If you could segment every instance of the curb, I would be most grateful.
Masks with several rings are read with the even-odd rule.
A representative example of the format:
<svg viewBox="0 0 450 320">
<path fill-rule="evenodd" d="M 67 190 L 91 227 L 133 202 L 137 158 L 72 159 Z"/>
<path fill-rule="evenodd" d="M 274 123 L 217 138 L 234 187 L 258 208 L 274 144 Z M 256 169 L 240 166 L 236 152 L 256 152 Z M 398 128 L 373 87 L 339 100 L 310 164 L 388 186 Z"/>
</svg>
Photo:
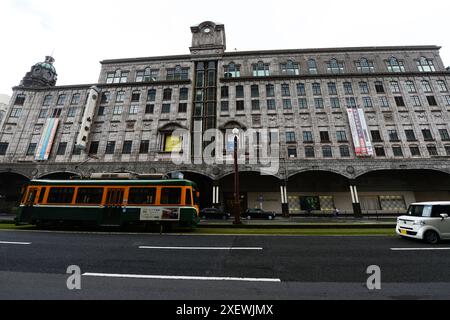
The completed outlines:
<svg viewBox="0 0 450 320">
<path fill-rule="evenodd" d="M 382 229 L 395 228 L 397 223 L 389 223 L 367 224 L 346 224 L 342 223 L 340 224 L 243 224 L 239 225 L 229 224 L 207 224 L 203 225 L 201 224 L 197 225 L 198 229 L 206 228 L 215 229 Z"/>
</svg>

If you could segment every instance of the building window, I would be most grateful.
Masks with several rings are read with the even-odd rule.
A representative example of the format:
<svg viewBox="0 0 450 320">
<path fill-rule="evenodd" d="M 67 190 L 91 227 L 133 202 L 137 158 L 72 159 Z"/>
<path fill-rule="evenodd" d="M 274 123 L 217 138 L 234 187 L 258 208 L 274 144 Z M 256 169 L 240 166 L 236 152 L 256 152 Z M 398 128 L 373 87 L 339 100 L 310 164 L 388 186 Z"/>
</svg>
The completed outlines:
<svg viewBox="0 0 450 320">
<path fill-rule="evenodd" d="M 291 110 L 292 108 L 292 104 L 291 99 L 283 99 L 283 109 L 286 110 Z"/>
<path fill-rule="evenodd" d="M 435 145 L 427 145 L 427 149 L 430 156 L 437 156 L 439 155 L 437 149 Z"/>
<path fill-rule="evenodd" d="M 123 106 L 119 105 L 115 105 L 113 108 L 113 115 L 121 115 L 123 111 Z"/>
<path fill-rule="evenodd" d="M 226 66 L 224 66 L 224 72 L 225 78 L 233 78 L 240 77 L 240 66 L 235 64 L 233 63 L 234 62 L 230 63 Z"/>
<path fill-rule="evenodd" d="M 124 71 L 118 70 L 115 72 L 111 72 L 107 73 L 107 84 L 116 83 L 126 83 L 127 81 L 129 72 L 128 71 Z"/>
<path fill-rule="evenodd" d="M 426 97 L 428 102 L 429 106 L 436 106 L 438 105 L 436 100 L 434 96 L 428 96 Z"/>
<path fill-rule="evenodd" d="M 432 141 L 434 140 L 431 132 L 429 129 L 422 129 L 422 133 L 425 141 Z"/>
<path fill-rule="evenodd" d="M 295 148 L 290 147 L 289 149 L 288 147 L 288 158 L 297 158 L 297 149 Z"/>
<path fill-rule="evenodd" d="M 156 99 L 156 90 L 154 89 L 150 89 L 149 91 L 148 89 L 147 101 L 155 101 Z"/>
<path fill-rule="evenodd" d="M 57 105 L 59 106 L 64 105 L 66 99 L 66 95 L 64 94 L 61 95 L 60 94 L 57 100 Z"/>
<path fill-rule="evenodd" d="M 376 156 L 380 157 L 384 157 L 386 156 L 384 147 L 382 146 L 375 146 L 375 152 Z"/>
<path fill-rule="evenodd" d="M 322 149 L 322 153 L 324 158 L 332 158 L 332 150 L 331 146 L 323 146 Z"/>
<path fill-rule="evenodd" d="M 390 142 L 396 142 L 400 141 L 398 135 L 397 130 L 388 130 L 388 134 Z"/>
<path fill-rule="evenodd" d="M 270 99 L 268 100 L 267 101 L 267 106 L 268 110 L 276 110 L 276 104 L 274 99 Z"/>
<path fill-rule="evenodd" d="M 324 105 L 323 98 L 314 98 L 315 108 L 318 109 L 323 109 L 324 107 Z"/>
<path fill-rule="evenodd" d="M 139 102 L 140 100 L 140 91 L 133 91 L 132 93 L 131 102 Z"/>
<path fill-rule="evenodd" d="M 52 99 L 52 95 L 48 95 L 46 96 L 45 97 L 43 102 L 43 106 L 50 106 L 51 103 L 53 98 Z"/>
<path fill-rule="evenodd" d="M 178 80 L 188 80 L 189 68 L 183 68 L 179 65 L 178 64 L 175 68 L 171 68 L 167 69 L 167 78 L 165 78 L 169 81 Z"/>
<path fill-rule="evenodd" d="M 162 107 L 161 112 L 162 114 L 166 114 L 170 113 L 171 105 L 172 104 L 163 104 Z"/>
<path fill-rule="evenodd" d="M 411 156 L 415 157 L 416 156 L 421 156 L 420 150 L 418 146 L 414 145 L 411 145 L 410 148 Z"/>
<path fill-rule="evenodd" d="M 73 107 L 70 107 L 68 110 L 67 118 L 68 116 L 68 118 L 75 117 L 76 115 L 77 108 Z"/>
<path fill-rule="evenodd" d="M 313 83 L 312 86 L 313 94 L 316 95 L 321 95 L 321 87 L 320 83 Z"/>
<path fill-rule="evenodd" d="M 251 103 L 253 112 L 254 111 L 259 111 L 260 109 L 260 104 L 259 100 L 252 100 Z"/>
<path fill-rule="evenodd" d="M 340 147 L 339 145 L 340 155 L 342 157 L 350 157 L 350 153 L 349 148 L 347 145 L 341 145 Z"/>
<path fill-rule="evenodd" d="M 71 105 L 76 105 L 80 103 L 80 96 L 81 98 L 80 94 L 76 93 L 78 94 L 74 94 L 72 97 L 71 101 Z"/>
<path fill-rule="evenodd" d="M 293 61 L 289 60 L 285 63 L 282 63 L 280 66 L 281 70 L 281 73 L 287 75 L 299 75 L 300 72 L 299 65 L 298 63 L 294 63 Z"/>
<path fill-rule="evenodd" d="M 275 95 L 275 90 L 274 85 L 270 84 L 266 85 L 266 97 L 274 97 Z"/>
<path fill-rule="evenodd" d="M 403 151 L 401 146 L 394 146 L 392 147 L 393 153 L 393 155 L 396 157 L 403 157 Z"/>
<path fill-rule="evenodd" d="M 145 110 L 145 114 L 153 114 L 154 112 L 154 105 L 152 104 L 147 104 Z"/>
<path fill-rule="evenodd" d="M 365 58 L 361 58 L 360 60 L 356 62 L 356 65 L 358 72 L 363 73 L 373 73 L 374 71 L 374 66 L 373 61 L 369 61 L 369 60 Z"/>
<path fill-rule="evenodd" d="M 380 98 L 379 96 L 380 106 L 385 108 L 389 107 L 389 102 L 387 97 L 385 96 L 381 96 Z"/>
<path fill-rule="evenodd" d="M 349 141 L 347 139 L 346 131 L 344 131 L 340 130 L 342 131 L 337 131 L 336 133 L 337 141 L 340 142 L 345 142 Z"/>
<path fill-rule="evenodd" d="M 244 102 L 243 100 L 239 100 L 237 101 L 236 102 L 236 110 L 239 111 L 244 111 Z"/>
<path fill-rule="evenodd" d="M 333 74 L 337 74 L 344 73 L 344 66 L 343 62 L 339 62 L 335 59 L 331 59 L 327 64 L 327 72 Z"/>
<path fill-rule="evenodd" d="M 46 118 L 48 113 L 48 109 L 42 109 L 41 111 L 40 109 L 39 116 L 37 117 L 42 118 Z"/>
<path fill-rule="evenodd" d="M 385 93 L 384 87 L 382 82 L 381 81 L 377 81 L 376 83 L 375 81 L 375 88 L 377 93 L 380 94 Z"/>
<path fill-rule="evenodd" d="M 379 130 L 373 130 L 371 131 L 372 141 L 375 142 L 381 142 L 383 141 Z"/>
<path fill-rule="evenodd" d="M 315 142 L 313 140 L 313 136 L 311 131 L 303 131 L 303 142 L 306 143 L 311 143 Z"/>
<path fill-rule="evenodd" d="M 416 89 L 415 85 L 413 81 L 406 81 L 406 86 L 408 93 L 415 93 L 417 92 Z"/>
<path fill-rule="evenodd" d="M 118 93 L 117 91 L 116 98 L 116 102 L 119 103 L 123 103 L 125 99 L 125 92 L 123 91 L 119 91 Z"/>
<path fill-rule="evenodd" d="M 371 97 L 364 97 L 362 98 L 363 104 L 363 106 L 366 108 L 371 108 L 373 107 L 373 103 Z"/>
<path fill-rule="evenodd" d="M 27 150 L 26 155 L 29 156 L 33 155 L 36 149 L 37 144 L 35 143 L 30 143 Z"/>
<path fill-rule="evenodd" d="M 282 84 L 281 87 L 281 92 L 283 97 L 288 96 L 290 96 L 290 88 L 289 84 Z"/>
<path fill-rule="evenodd" d="M 265 64 L 264 62 L 260 61 L 257 63 L 252 65 L 253 71 L 253 76 L 256 77 L 270 76 L 269 69 L 269 64 Z"/>
<path fill-rule="evenodd" d="M 445 93 L 443 92 L 448 92 L 448 89 L 445 81 L 441 80 L 439 80 L 437 81 L 437 85 L 438 87 L 440 92 Z"/>
<path fill-rule="evenodd" d="M 115 141 L 108 141 L 106 147 L 105 154 L 114 154 L 115 148 Z"/>
<path fill-rule="evenodd" d="M 162 151 L 164 152 L 168 152 L 181 151 L 182 141 L 182 137 L 173 134 L 168 132 L 164 134 L 163 139 Z"/>
<path fill-rule="evenodd" d="M 139 153 L 142 154 L 147 154 L 149 151 L 149 140 L 142 140 L 140 144 Z"/>
<path fill-rule="evenodd" d="M 224 112 L 228 112 L 229 110 L 229 102 L 227 101 L 221 101 L 221 111 Z"/>
<path fill-rule="evenodd" d="M 139 109 L 140 109 L 139 105 L 135 104 L 134 104 L 130 106 L 129 110 L 129 114 L 131 115 L 135 115 L 139 113 Z"/>
<path fill-rule="evenodd" d="M 182 101 L 188 100 L 188 88 L 180 88 L 179 100 Z"/>
<path fill-rule="evenodd" d="M 399 84 L 397 81 L 391 81 L 390 84 L 391 89 L 392 93 L 399 93 L 401 92 Z"/>
<path fill-rule="evenodd" d="M 242 85 L 238 85 L 237 87 L 236 85 L 236 98 L 244 98 L 244 89 Z"/>
<path fill-rule="evenodd" d="M 426 93 L 431 93 L 432 91 L 431 85 L 430 85 L 429 81 L 425 80 L 424 80 L 421 82 L 423 90 Z"/>
<path fill-rule="evenodd" d="M 21 94 L 20 94 L 18 95 L 17 95 L 15 100 L 14 105 L 21 106 L 23 106 L 25 101 L 25 95 Z"/>
<path fill-rule="evenodd" d="M 406 137 L 407 141 L 417 141 L 414 131 L 415 130 L 410 129 L 406 129 L 405 132 Z"/>
<path fill-rule="evenodd" d="M 359 86 L 361 94 L 369 94 L 369 87 L 367 82 L 359 82 Z"/>
<path fill-rule="evenodd" d="M 10 114 L 10 118 L 19 118 L 21 114 L 22 109 L 20 108 L 12 108 Z"/>
<path fill-rule="evenodd" d="M 416 61 L 418 69 L 421 72 L 433 72 L 435 71 L 435 67 L 432 60 L 428 59 L 424 57 L 421 57 L 420 59 Z"/>
<path fill-rule="evenodd" d="M 62 142 L 60 143 L 59 143 L 56 154 L 57 156 L 61 156 L 65 155 L 66 150 L 67 146 L 67 142 Z"/>
<path fill-rule="evenodd" d="M 439 129 L 439 133 L 442 141 L 450 141 L 450 136 L 447 129 Z"/>
<path fill-rule="evenodd" d="M 55 108 L 52 113 L 51 119 L 52 118 L 59 118 L 61 116 L 62 108 Z"/>
<path fill-rule="evenodd" d="M 305 157 L 308 158 L 314 158 L 315 156 L 315 154 L 314 147 L 310 146 L 306 146 L 308 147 L 305 147 Z"/>
<path fill-rule="evenodd" d="M 329 95 L 337 95 L 337 88 L 336 83 L 332 82 L 328 83 L 328 91 Z"/>
<path fill-rule="evenodd" d="M 352 84 L 349 82 L 344 82 L 343 85 L 344 89 L 344 93 L 347 95 L 353 95 L 353 91 Z"/>
<path fill-rule="evenodd" d="M 401 72 L 405 72 L 404 62 L 403 61 L 399 61 L 397 58 L 393 57 L 386 62 L 387 66 L 388 72 L 398 73 Z"/>
<path fill-rule="evenodd" d="M 308 67 L 308 70 L 309 74 L 313 74 L 314 75 L 318 73 L 317 68 L 316 61 L 313 59 L 309 59 L 307 63 Z"/>
<path fill-rule="evenodd" d="M 330 141 L 330 139 L 328 131 L 320 131 L 320 135 L 321 143 L 329 143 Z"/>
<path fill-rule="evenodd" d="M 101 98 L 101 102 L 99 103 L 103 104 L 106 104 L 110 102 L 110 92 L 103 92 Z"/>
<path fill-rule="evenodd" d="M 306 109 L 308 108 L 307 99 L 305 98 L 300 98 L 298 99 L 299 109 Z"/>
<path fill-rule="evenodd" d="M 340 108 L 340 103 L 339 98 L 335 97 L 331 97 L 330 99 L 330 103 L 332 108 Z"/>
<path fill-rule="evenodd" d="M 178 113 L 186 113 L 187 111 L 187 103 L 179 103 L 178 109 Z"/>
<path fill-rule="evenodd" d="M 9 144 L 10 143 L 4 142 L 0 142 L 0 155 L 6 155 L 6 152 L 8 148 Z"/>
<path fill-rule="evenodd" d="M 299 83 L 296 85 L 297 91 L 297 95 L 300 96 L 306 96 L 305 84 L 303 83 Z"/>
<path fill-rule="evenodd" d="M 450 156 L 450 145 L 446 145 L 445 148 L 447 157 L 448 156 Z"/>
<path fill-rule="evenodd" d="M 163 100 L 166 101 L 171 101 L 172 99 L 172 89 L 166 88 L 168 89 L 164 89 L 163 94 Z"/>
<path fill-rule="evenodd" d="M 92 141 L 90 144 L 89 150 L 89 154 L 94 155 L 98 153 L 99 143 L 99 141 Z"/>
<path fill-rule="evenodd" d="M 405 105 L 405 103 L 403 97 L 399 96 L 395 96 L 397 97 L 394 97 L 397 107 L 404 107 Z"/>
<path fill-rule="evenodd" d="M 348 108 L 355 108 L 357 107 L 356 103 L 356 99 L 353 97 L 349 97 L 345 98 L 346 100 L 346 104 Z"/>
<path fill-rule="evenodd" d="M 128 140 L 126 141 L 124 141 L 122 150 L 122 154 L 131 154 L 132 148 L 132 141 Z"/>
<path fill-rule="evenodd" d="M 229 97 L 229 87 L 227 86 L 222 86 L 221 89 L 221 98 L 224 99 L 228 99 Z"/>
<path fill-rule="evenodd" d="M 418 107 L 422 106 L 422 104 L 419 96 L 412 96 L 413 104 L 414 107 Z"/>
<path fill-rule="evenodd" d="M 295 133 L 296 132 L 286 132 L 286 142 L 288 143 L 292 143 L 296 142 Z"/>
<path fill-rule="evenodd" d="M 144 70 L 137 71 L 136 76 L 136 82 L 146 82 L 157 81 L 159 77 L 159 70 L 157 69 L 153 69 L 147 68 Z"/>
<path fill-rule="evenodd" d="M 74 145 L 72 151 L 72 155 L 81 155 L 81 148 L 77 147 L 77 145 Z"/>
<path fill-rule="evenodd" d="M 252 85 L 251 88 L 251 96 L 252 98 L 256 98 L 259 97 L 259 86 L 257 85 Z"/>
</svg>

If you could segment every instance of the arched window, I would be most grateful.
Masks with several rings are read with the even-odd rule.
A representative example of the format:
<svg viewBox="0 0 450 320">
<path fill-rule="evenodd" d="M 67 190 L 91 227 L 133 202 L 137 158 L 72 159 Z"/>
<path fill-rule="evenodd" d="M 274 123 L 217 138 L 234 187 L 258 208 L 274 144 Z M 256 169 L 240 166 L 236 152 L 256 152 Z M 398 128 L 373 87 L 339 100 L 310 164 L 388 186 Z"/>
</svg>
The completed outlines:
<svg viewBox="0 0 450 320">
<path fill-rule="evenodd" d="M 313 59 L 309 59 L 307 65 L 308 63 L 308 70 L 309 74 L 317 74 L 318 72 L 317 73 L 317 68 L 316 61 Z"/>
<path fill-rule="evenodd" d="M 80 100 L 80 96 L 81 97 L 79 93 L 75 93 L 77 94 L 73 94 L 71 102 L 71 105 L 75 105 L 79 104 Z"/>
<path fill-rule="evenodd" d="M 432 91 L 432 89 L 429 81 L 425 80 L 424 80 L 421 82 L 423 90 L 426 93 L 431 93 Z"/>
<path fill-rule="evenodd" d="M 49 95 L 45 96 L 43 103 L 43 106 L 50 106 L 51 103 L 53 98 L 52 95 Z"/>
<path fill-rule="evenodd" d="M 224 66 L 224 74 L 225 78 L 233 78 L 240 77 L 240 65 L 236 65 L 234 62 L 230 62 L 229 64 Z"/>
<path fill-rule="evenodd" d="M 421 57 L 420 59 L 416 61 L 418 69 L 421 72 L 433 72 L 435 71 L 435 67 L 432 60 L 428 59 L 425 57 Z"/>
<path fill-rule="evenodd" d="M 267 64 L 261 61 L 257 62 L 259 63 L 253 64 L 253 76 L 255 77 L 268 76 L 270 75 L 269 70 L 269 64 Z"/>
<path fill-rule="evenodd" d="M 327 72 L 329 73 L 336 74 L 343 73 L 344 71 L 344 69 L 343 62 L 338 62 L 337 59 L 331 59 L 327 64 Z"/>
<path fill-rule="evenodd" d="M 298 63 L 294 63 L 292 60 L 289 60 L 285 63 L 283 63 L 280 65 L 282 74 L 291 75 L 299 75 L 300 72 Z"/>
<path fill-rule="evenodd" d="M 374 71 L 374 66 L 373 61 L 370 61 L 366 58 L 361 58 L 360 60 L 356 62 L 356 64 L 358 72 L 363 73 L 373 73 Z"/>
<path fill-rule="evenodd" d="M 392 72 L 396 73 L 401 72 L 405 72 L 404 62 L 403 61 L 399 61 L 397 58 L 393 57 L 391 57 L 387 62 L 387 66 L 388 72 Z"/>
</svg>

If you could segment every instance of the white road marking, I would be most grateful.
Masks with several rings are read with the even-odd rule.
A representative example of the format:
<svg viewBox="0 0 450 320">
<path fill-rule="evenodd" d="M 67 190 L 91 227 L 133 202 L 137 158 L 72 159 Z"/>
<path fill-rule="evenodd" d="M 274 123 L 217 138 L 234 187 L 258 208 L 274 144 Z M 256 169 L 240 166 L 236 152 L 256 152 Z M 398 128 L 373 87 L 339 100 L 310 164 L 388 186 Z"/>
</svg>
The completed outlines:
<svg viewBox="0 0 450 320">
<path fill-rule="evenodd" d="M 167 247 L 147 246 L 139 246 L 139 249 L 144 249 L 165 250 L 263 250 L 263 248 L 259 247 Z"/>
<path fill-rule="evenodd" d="M 4 241 L 0 241 L 0 244 L 4 244 L 17 245 L 31 245 L 31 243 L 29 242 L 12 242 Z"/>
<path fill-rule="evenodd" d="M 391 248 L 392 251 L 425 251 L 442 250 L 450 250 L 450 248 L 446 247 L 437 247 L 433 248 Z"/>
<path fill-rule="evenodd" d="M 123 274 L 116 274 L 94 273 L 84 273 L 83 276 L 96 277 L 122 278 L 147 279 L 175 280 L 186 280 L 209 281 L 234 281 L 257 282 L 281 282 L 281 279 L 273 278 L 249 278 L 227 277 L 211 277 L 189 276 L 174 276 L 152 275 L 145 275 Z"/>
</svg>

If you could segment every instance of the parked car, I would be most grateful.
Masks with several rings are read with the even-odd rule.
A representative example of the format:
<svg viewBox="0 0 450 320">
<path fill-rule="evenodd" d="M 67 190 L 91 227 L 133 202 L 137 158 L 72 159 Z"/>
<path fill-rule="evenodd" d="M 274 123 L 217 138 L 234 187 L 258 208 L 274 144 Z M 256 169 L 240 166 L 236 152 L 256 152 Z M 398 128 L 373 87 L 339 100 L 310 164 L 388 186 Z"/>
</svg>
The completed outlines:
<svg viewBox="0 0 450 320">
<path fill-rule="evenodd" d="M 441 240 L 446 239 L 450 239 L 450 201 L 448 202 L 430 202 L 414 203 L 409 206 L 406 215 L 398 217 L 396 229 L 396 233 L 402 237 L 414 238 L 423 240 L 428 243 L 432 244 L 436 244 Z"/>
<path fill-rule="evenodd" d="M 221 209 L 215 208 L 205 208 L 201 210 L 200 214 L 201 218 L 206 219 L 229 219 L 231 215 L 230 213 L 222 211 Z"/>
<path fill-rule="evenodd" d="M 248 209 L 244 212 L 243 217 L 249 220 L 252 219 L 267 219 L 271 220 L 275 218 L 276 216 L 275 212 L 271 211 L 265 211 L 261 209 L 255 208 L 253 209 Z"/>
</svg>

